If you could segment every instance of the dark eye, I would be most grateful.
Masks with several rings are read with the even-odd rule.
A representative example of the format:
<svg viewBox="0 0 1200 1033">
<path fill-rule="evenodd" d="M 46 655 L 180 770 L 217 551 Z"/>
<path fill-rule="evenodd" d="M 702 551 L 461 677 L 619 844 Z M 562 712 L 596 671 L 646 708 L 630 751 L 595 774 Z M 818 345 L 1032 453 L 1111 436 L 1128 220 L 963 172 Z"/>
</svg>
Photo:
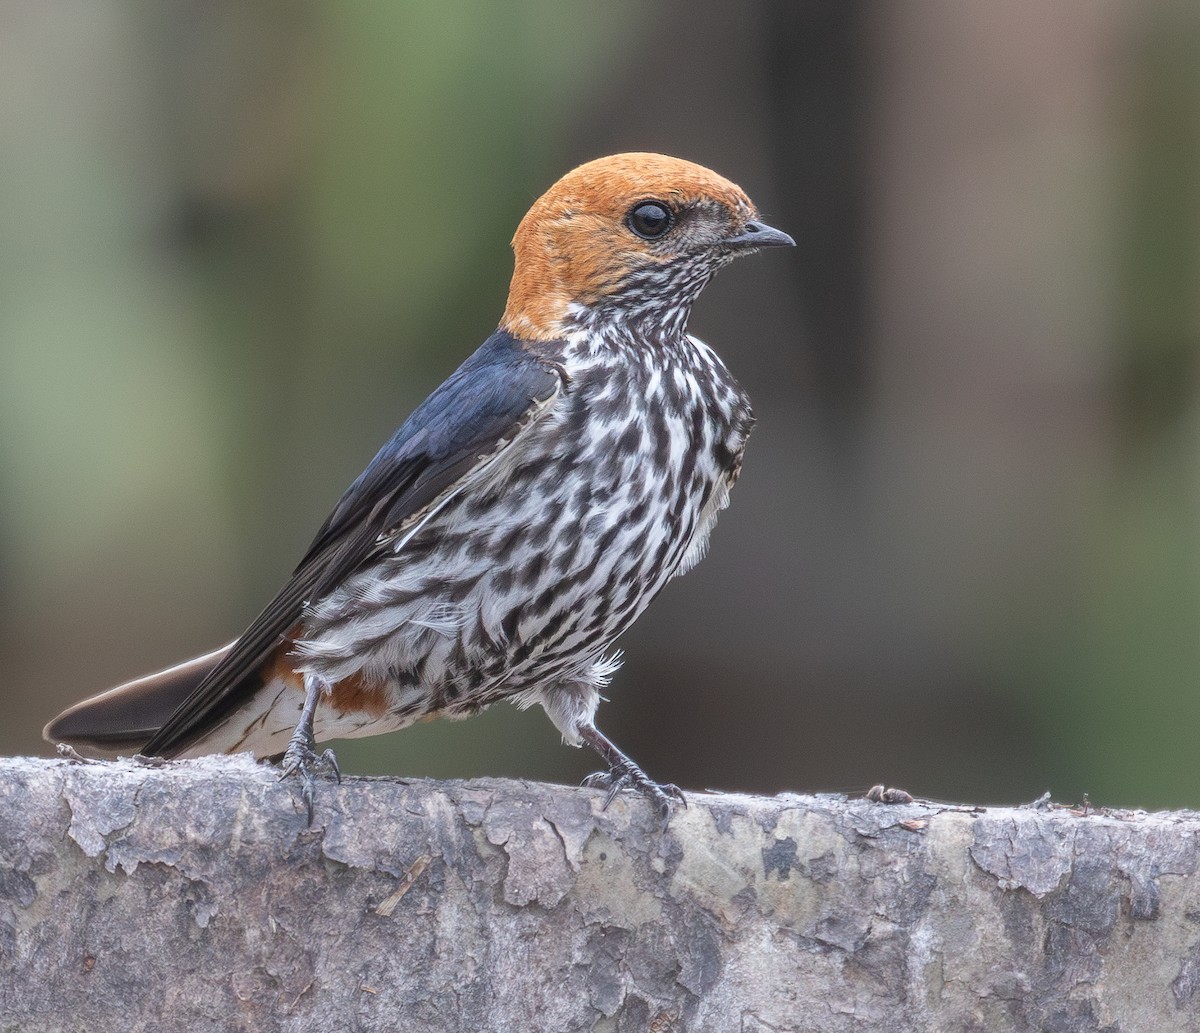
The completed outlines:
<svg viewBox="0 0 1200 1033">
<path fill-rule="evenodd" d="M 658 239 L 670 230 L 674 222 L 674 218 L 668 206 L 656 201 L 643 201 L 634 206 L 629 213 L 627 220 L 630 229 L 639 236 L 648 239 Z"/>
</svg>

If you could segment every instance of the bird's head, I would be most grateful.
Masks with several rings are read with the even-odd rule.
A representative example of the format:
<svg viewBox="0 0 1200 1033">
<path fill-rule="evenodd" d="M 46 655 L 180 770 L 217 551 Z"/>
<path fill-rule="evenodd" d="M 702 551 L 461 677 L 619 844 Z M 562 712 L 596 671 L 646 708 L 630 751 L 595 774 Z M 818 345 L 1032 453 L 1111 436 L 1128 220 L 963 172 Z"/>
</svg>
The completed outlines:
<svg viewBox="0 0 1200 1033">
<path fill-rule="evenodd" d="M 519 338 L 548 341 L 581 326 L 634 328 L 648 334 L 683 333 L 692 302 L 714 273 L 735 258 L 763 247 L 794 244 L 789 236 L 759 222 L 755 207 L 740 187 L 706 168 L 684 160 L 652 153 L 625 153 L 591 161 L 566 174 L 537 200 L 518 226 L 513 242 L 515 269 L 501 327 Z"/>
</svg>

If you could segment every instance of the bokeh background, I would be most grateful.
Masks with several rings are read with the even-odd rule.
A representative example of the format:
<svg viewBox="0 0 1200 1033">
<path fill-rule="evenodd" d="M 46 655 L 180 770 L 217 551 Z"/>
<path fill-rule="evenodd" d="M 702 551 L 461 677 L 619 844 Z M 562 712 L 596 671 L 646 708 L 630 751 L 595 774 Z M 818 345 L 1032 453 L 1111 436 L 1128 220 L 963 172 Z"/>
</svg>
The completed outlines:
<svg viewBox="0 0 1200 1033">
<path fill-rule="evenodd" d="M 691 329 L 715 345 L 754 397 L 759 420 L 742 479 L 703 565 L 668 590 L 623 641 L 628 658 L 600 724 L 654 775 L 693 788 L 859 790 L 881 780 L 923 795 L 986 802 L 1055 798 L 1125 806 L 1200 806 L 1200 6 L 1171 0 L 706 2 L 304 3 L 291 0 L 6 0 L 0 21 L 0 751 L 49 754 L 40 726 L 70 701 L 231 639 L 279 587 L 336 499 L 396 424 L 495 327 L 512 267 L 507 239 L 531 200 L 574 163 L 620 149 L 657 149 L 705 163 L 741 183 L 800 244 L 727 269 L 699 301 Z M 345 771 L 450 777 L 489 773 L 573 781 L 595 767 L 593 756 L 563 748 L 545 717 L 499 705 L 477 719 L 337 745 Z"/>
</svg>

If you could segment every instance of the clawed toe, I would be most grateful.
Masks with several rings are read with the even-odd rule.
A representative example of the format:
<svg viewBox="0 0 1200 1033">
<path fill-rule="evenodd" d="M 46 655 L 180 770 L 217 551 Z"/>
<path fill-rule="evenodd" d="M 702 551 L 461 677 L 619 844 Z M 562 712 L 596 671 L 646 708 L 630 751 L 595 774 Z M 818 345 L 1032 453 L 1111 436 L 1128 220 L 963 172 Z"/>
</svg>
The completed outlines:
<svg viewBox="0 0 1200 1033">
<path fill-rule="evenodd" d="M 607 790 L 601 809 L 606 811 L 621 789 L 635 788 L 635 782 L 629 773 L 617 773 L 610 771 L 594 772 L 585 779 L 582 784 L 586 787 Z"/>
<path fill-rule="evenodd" d="M 647 786 L 638 787 L 655 802 L 665 831 L 669 823 L 675 803 L 687 809 L 687 801 L 685 796 L 678 786 L 671 784 L 659 784 L 650 782 Z"/>
<path fill-rule="evenodd" d="M 328 749 L 317 755 L 312 744 L 301 739 L 293 738 L 283 757 L 279 779 L 282 780 L 294 774 L 301 780 L 301 796 L 306 808 L 308 823 L 311 827 L 314 814 L 315 774 L 319 772 L 328 772 L 334 775 L 339 784 L 341 780 L 341 773 L 333 751 Z"/>
<path fill-rule="evenodd" d="M 687 802 L 684 793 L 675 784 L 660 784 L 650 780 L 639 768 L 631 771 L 612 770 L 593 773 L 581 783 L 587 788 L 608 789 L 601 807 L 605 811 L 623 789 L 634 789 L 650 799 L 658 811 L 665 829 L 671 816 L 675 803 L 687 808 Z"/>
<path fill-rule="evenodd" d="M 337 783 L 341 785 L 342 779 L 340 769 L 333 751 L 327 748 L 321 755 L 320 760 L 321 766 L 333 774 Z"/>
<path fill-rule="evenodd" d="M 595 773 L 584 780 L 583 786 L 608 789 L 602 807 L 606 809 L 621 789 L 632 788 L 647 796 L 655 805 L 660 815 L 665 831 L 669 822 L 674 803 L 678 803 L 686 807 L 686 800 L 681 790 L 673 784 L 661 785 L 650 780 L 639 766 L 621 751 L 596 728 L 594 724 L 589 723 L 579 727 L 579 738 L 596 750 L 609 767 L 608 771 Z"/>
</svg>

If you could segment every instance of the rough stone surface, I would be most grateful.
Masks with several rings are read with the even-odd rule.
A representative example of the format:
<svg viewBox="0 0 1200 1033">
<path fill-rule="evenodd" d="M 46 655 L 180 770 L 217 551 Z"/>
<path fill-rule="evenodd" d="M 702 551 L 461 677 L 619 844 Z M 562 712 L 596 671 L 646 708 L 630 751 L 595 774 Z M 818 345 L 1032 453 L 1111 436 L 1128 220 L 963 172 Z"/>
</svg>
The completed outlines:
<svg viewBox="0 0 1200 1033">
<path fill-rule="evenodd" d="M 1200 815 L 878 804 L 836 796 L 694 796 L 664 836 L 647 802 L 623 795 L 604 813 L 598 791 L 505 781 L 442 783 L 360 778 L 319 786 L 315 823 L 309 830 L 294 787 L 245 757 L 149 766 L 0 759 L 0 1030 L 41 1031 L 538 1031 L 810 1033 L 817 1031 L 1018 1031 L 1159 1033 L 1200 1028 L 1200 880 L 1196 876 Z"/>
</svg>

